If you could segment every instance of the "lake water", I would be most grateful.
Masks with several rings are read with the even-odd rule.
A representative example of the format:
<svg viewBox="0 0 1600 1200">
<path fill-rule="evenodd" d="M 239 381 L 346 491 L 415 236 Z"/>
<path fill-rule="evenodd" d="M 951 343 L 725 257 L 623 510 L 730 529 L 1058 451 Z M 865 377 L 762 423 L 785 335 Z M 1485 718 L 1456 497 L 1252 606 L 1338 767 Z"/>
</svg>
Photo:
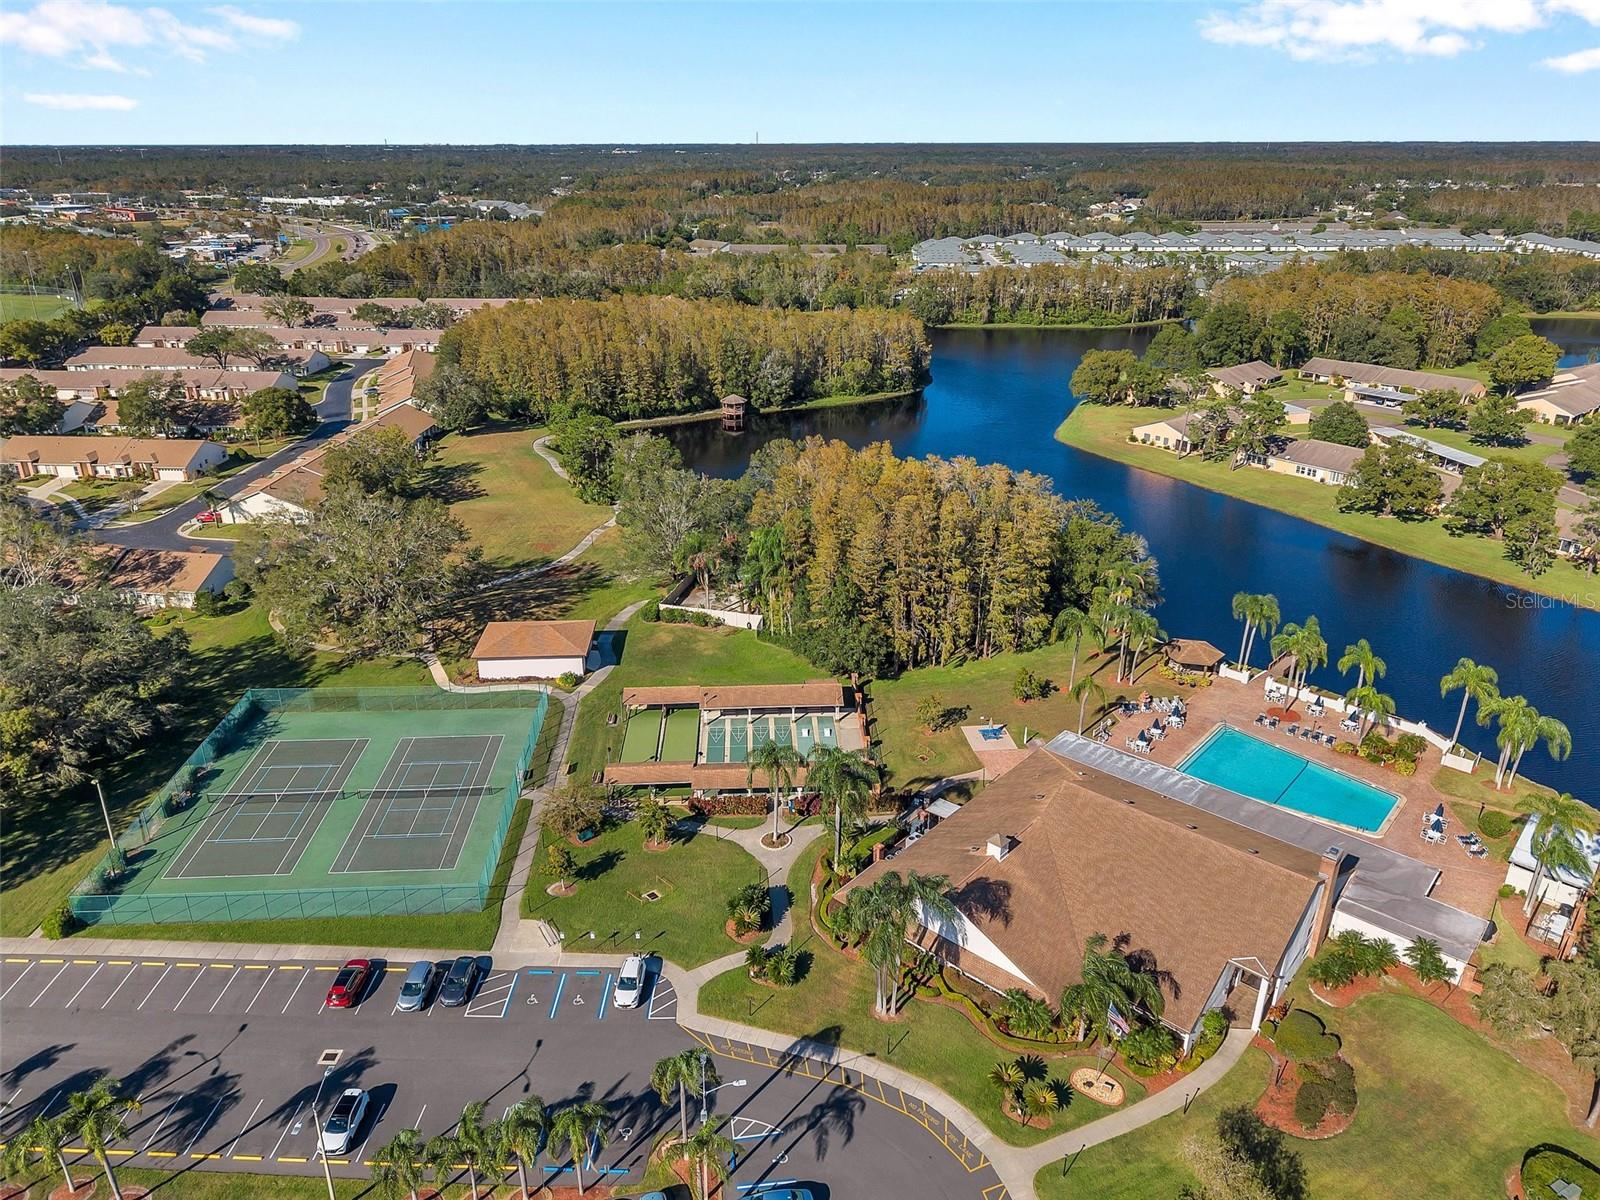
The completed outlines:
<svg viewBox="0 0 1600 1200">
<path fill-rule="evenodd" d="M 1384 683 L 1402 714 L 1449 732 L 1460 697 L 1440 698 L 1438 680 L 1463 655 L 1498 668 L 1503 692 L 1525 694 L 1536 707 L 1567 722 L 1576 748 L 1567 762 L 1554 763 L 1540 750 L 1528 755 L 1529 774 L 1600 805 L 1600 614 L 1420 561 L 1270 510 L 1067 447 L 1054 439 L 1054 430 L 1074 403 L 1067 381 L 1086 349 L 1144 346 L 1147 331 L 1019 330 L 944 330 L 933 333 L 932 383 L 918 400 L 758 418 L 758 428 L 742 435 L 723 435 L 713 422 L 662 429 L 680 447 L 688 464 L 713 475 L 738 475 L 752 450 L 773 437 L 801 437 L 815 433 L 860 445 L 886 439 L 901 456 L 965 456 L 1049 475 L 1063 496 L 1090 498 L 1145 536 L 1160 565 L 1162 600 L 1158 616 L 1170 634 L 1204 638 L 1236 654 L 1240 630 L 1230 613 L 1231 597 L 1238 591 L 1275 593 L 1287 622 L 1317 614 L 1335 660 L 1347 643 L 1366 636 L 1389 667 Z M 1600 351 L 1600 321 L 1542 322 L 1540 330 L 1563 347 L 1567 365 Z M 1469 720 L 1462 740 L 1492 756 L 1493 738 Z M 1313 680 L 1341 692 L 1346 685 L 1330 667 Z"/>
</svg>

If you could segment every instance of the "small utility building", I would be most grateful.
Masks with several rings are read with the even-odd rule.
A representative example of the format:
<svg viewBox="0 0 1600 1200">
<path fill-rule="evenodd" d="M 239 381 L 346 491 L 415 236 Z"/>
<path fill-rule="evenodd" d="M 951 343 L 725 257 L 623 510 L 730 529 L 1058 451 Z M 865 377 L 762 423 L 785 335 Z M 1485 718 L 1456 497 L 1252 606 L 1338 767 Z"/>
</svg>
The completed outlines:
<svg viewBox="0 0 1600 1200">
<path fill-rule="evenodd" d="M 583 675 L 595 631 L 595 621 L 567 620 L 563 621 L 498 621 L 487 624 L 472 652 L 481 679 L 553 679 L 565 674 Z"/>
</svg>

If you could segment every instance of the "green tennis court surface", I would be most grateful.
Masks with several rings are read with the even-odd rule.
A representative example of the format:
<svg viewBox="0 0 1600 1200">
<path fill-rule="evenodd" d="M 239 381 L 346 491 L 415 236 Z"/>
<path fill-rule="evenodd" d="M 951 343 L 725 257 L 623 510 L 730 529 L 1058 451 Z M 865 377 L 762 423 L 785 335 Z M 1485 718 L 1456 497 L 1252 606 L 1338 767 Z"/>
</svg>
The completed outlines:
<svg viewBox="0 0 1600 1200">
<path fill-rule="evenodd" d="M 666 719 L 661 761 L 674 763 L 695 761 L 698 745 L 700 714 L 696 707 L 670 710 Z"/>
<path fill-rule="evenodd" d="M 644 709 L 628 719 L 620 761 L 631 763 L 656 761 L 663 721 L 662 709 Z"/>
<path fill-rule="evenodd" d="M 241 701 L 167 788 L 175 800 L 151 806 L 119 841 L 127 867 L 109 882 L 99 870 L 73 898 L 73 909 L 86 919 L 118 922 L 241 919 L 265 916 L 460 911 L 481 907 L 542 721 L 546 699 L 541 692 L 452 696 L 446 692 L 329 689 L 330 697 L 311 691 L 272 693 L 266 701 Z"/>
</svg>

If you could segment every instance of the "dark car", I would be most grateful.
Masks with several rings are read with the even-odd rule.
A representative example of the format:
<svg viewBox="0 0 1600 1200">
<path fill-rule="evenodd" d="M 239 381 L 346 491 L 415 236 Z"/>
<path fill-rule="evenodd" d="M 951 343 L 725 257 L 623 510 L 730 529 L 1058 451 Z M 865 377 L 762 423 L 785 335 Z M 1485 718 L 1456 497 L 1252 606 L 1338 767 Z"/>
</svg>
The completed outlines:
<svg viewBox="0 0 1600 1200">
<path fill-rule="evenodd" d="M 367 959 L 354 959 L 348 961 L 338 972 L 327 994 L 326 1006 L 330 1008 L 350 1008 L 358 1003 L 371 977 L 373 964 Z"/>
<path fill-rule="evenodd" d="M 457 1007 L 466 1003 L 471 997 L 479 980 L 480 972 L 479 960 L 472 956 L 460 956 L 452 962 L 438 993 L 438 1002 L 445 1007 Z"/>
</svg>

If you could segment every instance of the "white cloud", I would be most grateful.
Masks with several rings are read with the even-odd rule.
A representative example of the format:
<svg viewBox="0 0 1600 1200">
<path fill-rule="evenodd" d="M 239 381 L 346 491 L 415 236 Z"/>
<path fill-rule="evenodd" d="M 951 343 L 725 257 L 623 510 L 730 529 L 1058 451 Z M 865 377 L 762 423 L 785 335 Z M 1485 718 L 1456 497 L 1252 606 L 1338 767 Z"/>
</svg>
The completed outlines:
<svg viewBox="0 0 1600 1200">
<path fill-rule="evenodd" d="M 137 107 L 137 99 L 113 94 L 58 93 L 26 93 L 23 98 L 27 103 L 51 109 L 78 111 L 82 110 L 127 111 Z"/>
<path fill-rule="evenodd" d="M 1541 65 L 1549 69 L 1568 74 L 1577 74 L 1600 69 L 1600 47 L 1574 52 L 1566 55 L 1543 60 Z"/>
<path fill-rule="evenodd" d="M 142 68 L 130 68 L 125 61 L 126 52 L 165 52 L 193 62 L 203 62 L 210 53 L 240 50 L 242 41 L 282 40 L 297 36 L 300 28 L 292 21 L 256 16 L 229 6 L 207 10 L 218 21 L 192 20 L 159 7 L 135 7 L 98 0 L 39 0 L 31 9 L 0 12 L 0 44 L 12 45 L 26 53 L 52 59 L 75 59 L 78 66 L 98 70 L 143 73 Z"/>
<path fill-rule="evenodd" d="M 1410 56 L 1453 57 L 1478 45 L 1472 35 L 1523 33 L 1541 26 L 1547 9 L 1537 0 L 1257 0 L 1229 12 L 1211 12 L 1199 22 L 1202 36 L 1214 42 L 1279 49 L 1298 59 L 1347 60 L 1369 58 L 1384 50 Z M 1549 0 L 1573 6 L 1600 6 L 1600 0 Z"/>
<path fill-rule="evenodd" d="M 1574 14 L 1591 24 L 1600 25 L 1600 0 L 1546 0 L 1546 7 L 1552 12 L 1561 12 Z"/>
</svg>

